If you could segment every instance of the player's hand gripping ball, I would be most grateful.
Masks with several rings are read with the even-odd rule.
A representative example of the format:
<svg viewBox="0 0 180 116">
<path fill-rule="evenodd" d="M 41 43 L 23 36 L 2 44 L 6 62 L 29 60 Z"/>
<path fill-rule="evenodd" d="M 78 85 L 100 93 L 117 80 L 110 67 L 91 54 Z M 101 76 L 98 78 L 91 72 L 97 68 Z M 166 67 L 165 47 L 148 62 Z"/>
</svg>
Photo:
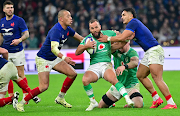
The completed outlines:
<svg viewBox="0 0 180 116">
<path fill-rule="evenodd" d="M 88 48 L 86 51 L 90 54 L 94 54 L 96 51 L 96 46 L 93 50 L 93 48 Z M 96 41 L 91 37 L 87 37 L 89 38 L 86 38 L 85 42 L 87 43 L 89 41 Z"/>
</svg>

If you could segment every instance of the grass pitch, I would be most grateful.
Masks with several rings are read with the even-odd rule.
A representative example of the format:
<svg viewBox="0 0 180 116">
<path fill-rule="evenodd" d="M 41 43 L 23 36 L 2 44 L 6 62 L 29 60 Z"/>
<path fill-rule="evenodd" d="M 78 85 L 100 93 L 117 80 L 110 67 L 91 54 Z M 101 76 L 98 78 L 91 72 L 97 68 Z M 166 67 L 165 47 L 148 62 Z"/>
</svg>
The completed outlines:
<svg viewBox="0 0 180 116">
<path fill-rule="evenodd" d="M 165 99 L 153 81 L 154 86 L 162 99 L 165 101 L 162 105 L 155 109 L 150 109 L 149 107 L 151 106 L 152 98 L 149 92 L 144 88 L 142 84 L 141 83 L 140 89 L 142 96 L 143 94 L 144 100 L 144 108 L 124 108 L 122 107 L 126 104 L 124 98 L 119 101 L 116 103 L 116 107 L 112 108 L 108 108 L 102 109 L 95 108 L 94 110 L 88 112 L 84 110 L 89 106 L 89 99 L 85 92 L 83 88 L 82 79 L 83 74 L 79 74 L 71 87 L 68 91 L 65 97 L 66 101 L 74 106 L 71 108 L 65 108 L 59 104 L 55 104 L 54 101 L 58 94 L 61 88 L 63 82 L 66 77 L 65 75 L 59 74 L 51 74 L 50 77 L 50 82 L 48 90 L 39 95 L 40 99 L 41 97 L 41 102 L 37 104 L 35 104 L 33 100 L 30 100 L 29 104 L 24 107 L 25 108 L 25 112 L 19 112 L 14 109 L 13 109 L 12 105 L 7 105 L 3 107 L 0 108 L 0 116 L 22 116 L 20 115 L 27 116 L 101 116 L 155 116 L 176 116 L 180 115 L 180 100 L 179 98 L 180 94 L 179 90 L 180 86 L 180 71 L 165 71 L 163 74 L 163 78 L 166 83 L 168 86 L 172 96 L 178 107 L 178 109 L 174 109 L 164 110 L 160 109 L 162 108 L 167 104 Z M 91 84 L 93 88 L 94 92 L 95 98 L 97 101 L 101 101 L 100 100 L 103 94 L 104 95 L 111 85 L 110 83 L 105 81 L 104 79 L 100 79 L 98 82 L 94 83 Z M 38 86 L 39 84 L 37 75 L 26 75 L 30 88 L 32 89 Z M 20 95 L 19 102 L 22 98 L 22 91 L 14 82 L 14 91 L 20 91 Z M 152 79 L 150 75 L 150 79 Z"/>
</svg>

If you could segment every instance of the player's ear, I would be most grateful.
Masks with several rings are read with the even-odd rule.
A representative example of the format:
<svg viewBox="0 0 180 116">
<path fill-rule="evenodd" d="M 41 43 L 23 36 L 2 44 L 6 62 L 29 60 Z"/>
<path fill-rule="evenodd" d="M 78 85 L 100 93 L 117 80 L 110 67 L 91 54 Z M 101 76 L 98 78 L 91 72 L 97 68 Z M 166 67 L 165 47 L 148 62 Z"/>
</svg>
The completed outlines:
<svg viewBox="0 0 180 116">
<path fill-rule="evenodd" d="M 63 21 L 63 18 L 61 17 L 58 18 L 60 19 L 58 20 Z"/>
</svg>

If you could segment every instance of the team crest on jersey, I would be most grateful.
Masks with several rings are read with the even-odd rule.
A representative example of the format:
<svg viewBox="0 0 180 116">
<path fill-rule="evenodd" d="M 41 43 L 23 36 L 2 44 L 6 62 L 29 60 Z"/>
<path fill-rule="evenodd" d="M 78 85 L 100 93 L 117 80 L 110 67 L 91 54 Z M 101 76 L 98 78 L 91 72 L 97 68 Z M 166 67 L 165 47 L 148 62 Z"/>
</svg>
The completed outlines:
<svg viewBox="0 0 180 116">
<path fill-rule="evenodd" d="M 62 35 L 62 38 L 64 38 L 64 35 Z"/>
<path fill-rule="evenodd" d="M 128 62 L 128 57 L 126 57 L 125 60 L 125 62 Z"/>
<path fill-rule="evenodd" d="M 122 55 L 123 54 L 118 53 L 117 52 L 117 55 L 120 59 Z"/>
<path fill-rule="evenodd" d="M 101 50 L 105 48 L 105 45 L 104 44 L 100 44 L 98 47 L 99 50 Z"/>
<path fill-rule="evenodd" d="M 11 25 L 13 28 L 15 24 L 13 23 L 15 22 L 11 23 Z"/>
<path fill-rule="evenodd" d="M 1 27 L 4 27 L 4 24 L 2 24 Z"/>
</svg>

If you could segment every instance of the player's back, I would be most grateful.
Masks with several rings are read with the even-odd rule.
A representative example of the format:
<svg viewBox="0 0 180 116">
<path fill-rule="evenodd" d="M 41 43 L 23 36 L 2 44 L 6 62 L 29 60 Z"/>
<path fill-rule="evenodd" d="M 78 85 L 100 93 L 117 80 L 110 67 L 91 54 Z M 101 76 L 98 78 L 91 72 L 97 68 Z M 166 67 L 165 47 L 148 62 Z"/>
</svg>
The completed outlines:
<svg viewBox="0 0 180 116">
<path fill-rule="evenodd" d="M 135 38 L 133 40 L 139 44 L 144 50 L 145 51 L 146 51 L 150 48 L 154 46 L 160 45 L 159 44 L 156 39 L 155 39 L 150 31 L 142 22 L 135 18 L 133 19 L 127 24 L 126 29 L 126 30 L 130 30 L 134 32 L 135 32 Z"/>
</svg>

